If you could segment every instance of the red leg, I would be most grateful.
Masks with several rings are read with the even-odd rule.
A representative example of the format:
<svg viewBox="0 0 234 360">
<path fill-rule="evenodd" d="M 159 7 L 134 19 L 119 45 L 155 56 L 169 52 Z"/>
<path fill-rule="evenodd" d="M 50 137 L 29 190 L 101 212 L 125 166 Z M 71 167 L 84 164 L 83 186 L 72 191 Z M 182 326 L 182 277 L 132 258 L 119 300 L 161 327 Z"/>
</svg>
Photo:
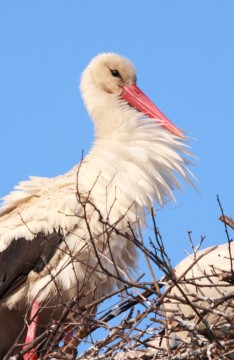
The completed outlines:
<svg viewBox="0 0 234 360">
<path fill-rule="evenodd" d="M 64 346 L 68 345 L 73 339 L 74 325 L 67 325 L 65 329 L 66 334 L 64 338 L 63 337 L 64 342 Z"/>
<path fill-rule="evenodd" d="M 30 316 L 30 323 L 28 327 L 25 344 L 23 347 L 23 350 L 26 349 L 30 342 L 34 341 L 35 339 L 37 327 L 38 317 L 38 311 L 40 307 L 40 303 L 39 303 L 36 301 L 35 301 L 32 306 Z M 37 355 L 35 351 L 35 349 L 31 349 L 28 353 L 26 353 L 23 357 L 24 360 L 37 360 Z"/>
</svg>

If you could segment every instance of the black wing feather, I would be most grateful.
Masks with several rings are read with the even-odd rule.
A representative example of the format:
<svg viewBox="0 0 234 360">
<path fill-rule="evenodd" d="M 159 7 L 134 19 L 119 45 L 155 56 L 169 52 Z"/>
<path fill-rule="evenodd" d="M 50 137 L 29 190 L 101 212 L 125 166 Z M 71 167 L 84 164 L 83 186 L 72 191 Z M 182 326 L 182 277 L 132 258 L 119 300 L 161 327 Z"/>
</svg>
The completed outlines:
<svg viewBox="0 0 234 360">
<path fill-rule="evenodd" d="M 63 236 L 55 231 L 50 235 L 37 234 L 33 240 L 27 240 L 24 238 L 13 240 L 9 246 L 4 251 L 0 252 L 0 301 L 7 295 L 8 295 L 18 288 L 19 286 L 25 282 L 30 271 L 34 270 L 38 273 L 42 271 L 43 269 L 49 262 L 55 253 L 59 244 L 63 241 Z"/>
</svg>

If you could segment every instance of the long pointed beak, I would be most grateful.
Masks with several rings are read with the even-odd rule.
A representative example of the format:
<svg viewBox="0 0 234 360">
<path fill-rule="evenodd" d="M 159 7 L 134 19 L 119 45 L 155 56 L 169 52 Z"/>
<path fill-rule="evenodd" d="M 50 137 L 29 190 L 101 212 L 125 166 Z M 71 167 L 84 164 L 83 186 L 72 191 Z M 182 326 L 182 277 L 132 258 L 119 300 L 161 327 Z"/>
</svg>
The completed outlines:
<svg viewBox="0 0 234 360">
<path fill-rule="evenodd" d="M 153 118 L 157 121 L 158 119 L 158 123 L 167 130 L 179 137 L 184 138 L 184 136 L 178 128 L 159 110 L 153 103 L 135 84 L 131 84 L 130 86 L 123 86 L 123 91 L 121 95 L 121 97 L 127 101 L 139 111 L 144 113 L 147 117 Z"/>
</svg>

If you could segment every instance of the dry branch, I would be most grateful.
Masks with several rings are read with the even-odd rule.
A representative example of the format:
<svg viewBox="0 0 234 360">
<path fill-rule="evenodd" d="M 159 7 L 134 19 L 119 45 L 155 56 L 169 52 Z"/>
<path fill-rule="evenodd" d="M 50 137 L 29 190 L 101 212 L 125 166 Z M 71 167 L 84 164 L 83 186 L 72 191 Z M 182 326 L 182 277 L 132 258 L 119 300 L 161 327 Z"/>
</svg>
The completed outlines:
<svg viewBox="0 0 234 360">
<path fill-rule="evenodd" d="M 131 279 L 116 264 L 112 272 L 107 269 L 99 248 L 89 226 L 89 218 L 85 219 L 90 238 L 90 243 L 94 250 L 96 258 L 96 267 L 87 270 L 87 280 L 96 271 L 106 273 L 119 287 L 99 298 L 94 298 L 87 305 L 82 305 L 82 297 L 86 296 L 88 291 L 95 292 L 95 288 L 86 290 L 85 283 L 78 297 L 63 305 L 59 319 L 53 320 L 53 312 L 57 311 L 56 307 L 51 309 L 51 321 L 44 330 L 26 350 L 18 351 L 18 355 L 11 357 L 11 351 L 4 359 L 20 359 L 25 352 L 33 348 L 37 350 L 39 359 L 85 360 L 90 359 L 163 359 L 178 360 L 185 359 L 189 360 L 200 359 L 206 360 L 217 359 L 234 359 L 234 287 L 233 264 L 234 247 L 226 228 L 227 241 L 226 246 L 226 256 L 220 255 L 220 261 L 212 263 L 212 257 L 221 247 L 217 246 L 201 251 L 200 247 L 204 240 L 203 236 L 198 246 L 194 246 L 190 230 L 189 239 L 193 252 L 186 260 L 173 269 L 168 256 L 152 209 L 152 217 L 154 229 L 154 239 L 147 239 L 142 236 L 140 222 L 137 223 L 137 230 L 130 228 L 124 233 L 119 230 L 118 224 L 109 224 L 100 217 L 104 232 L 115 232 L 135 244 L 143 255 L 141 259 L 145 260 L 144 268 L 148 268 L 148 279 L 146 282 L 144 274 L 135 279 Z M 107 236 L 106 251 L 109 251 L 111 261 L 115 262 L 111 248 L 110 237 Z M 155 272 L 158 266 L 164 276 L 160 282 L 155 276 Z M 224 222 L 225 226 L 234 223 L 222 215 L 220 219 Z M 85 217 L 85 206 L 92 205 L 87 198 L 83 204 Z M 77 261 L 70 253 L 70 261 Z M 225 265 L 222 269 L 222 262 L 225 258 Z M 98 208 L 94 208 L 94 212 L 98 212 Z"/>
</svg>

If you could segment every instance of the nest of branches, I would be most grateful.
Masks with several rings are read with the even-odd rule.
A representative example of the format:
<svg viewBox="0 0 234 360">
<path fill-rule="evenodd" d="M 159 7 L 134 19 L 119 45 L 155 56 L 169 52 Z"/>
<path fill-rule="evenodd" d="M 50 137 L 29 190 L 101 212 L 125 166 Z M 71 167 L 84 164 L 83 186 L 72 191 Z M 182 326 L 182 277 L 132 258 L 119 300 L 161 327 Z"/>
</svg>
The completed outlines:
<svg viewBox="0 0 234 360">
<path fill-rule="evenodd" d="M 77 308 L 77 299 L 72 299 L 69 303 L 65 304 L 59 320 L 52 322 L 40 336 L 23 351 L 11 358 L 17 359 L 33 347 L 37 350 L 39 359 L 78 359 L 82 360 L 91 359 L 168 359 L 172 360 L 187 359 L 234 359 L 234 247 L 228 233 L 228 227 L 233 225 L 232 220 L 222 215 L 221 219 L 224 223 L 224 228 L 226 232 L 225 244 L 199 251 L 203 238 L 198 246 L 194 246 L 190 232 L 189 237 L 193 251 L 187 258 L 173 269 L 166 251 L 152 210 L 153 236 L 149 240 L 144 239 L 139 225 L 136 235 L 133 230 L 131 239 L 138 248 L 141 254 L 140 259 L 145 262 L 144 271 L 147 267 L 147 276 L 143 273 L 134 281 L 120 277 L 118 288 L 98 300 L 93 300 L 87 305 Z M 156 279 L 155 272 L 159 268 L 162 274 L 161 280 Z"/>
</svg>

